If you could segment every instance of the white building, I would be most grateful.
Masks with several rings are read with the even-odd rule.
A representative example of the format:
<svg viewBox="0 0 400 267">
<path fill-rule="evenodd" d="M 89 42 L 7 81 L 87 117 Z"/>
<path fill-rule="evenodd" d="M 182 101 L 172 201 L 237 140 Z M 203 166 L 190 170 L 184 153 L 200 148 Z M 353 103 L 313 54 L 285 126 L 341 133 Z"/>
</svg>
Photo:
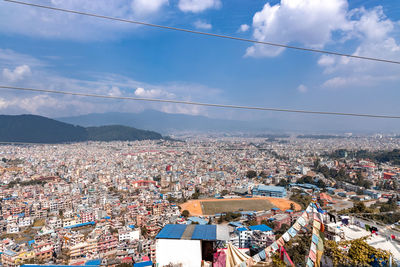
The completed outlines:
<svg viewBox="0 0 400 267">
<path fill-rule="evenodd" d="M 135 240 L 139 240 L 140 236 L 140 232 L 139 229 L 135 229 L 137 230 L 130 230 L 132 231 L 126 230 L 120 231 L 119 234 L 119 241 L 130 241 L 130 242 Z"/>
<path fill-rule="evenodd" d="M 217 225 L 189 225 L 169 224 L 164 227 L 156 237 L 156 261 L 159 266 L 166 266 L 172 263 L 183 266 L 200 267 L 203 260 L 209 262 L 213 261 L 213 248 L 221 242 L 225 243 L 229 238 L 228 227 Z"/>
<path fill-rule="evenodd" d="M 19 228 L 17 224 L 13 223 L 12 224 L 8 224 L 7 227 L 7 233 L 11 234 L 16 233 L 18 233 L 20 229 Z"/>
<path fill-rule="evenodd" d="M 20 218 L 18 221 L 18 226 L 21 227 L 25 227 L 30 226 L 33 222 L 33 220 L 29 217 L 22 217 L 24 218 Z"/>
<path fill-rule="evenodd" d="M 243 227 L 237 227 L 230 237 L 230 242 L 237 247 L 242 248 L 248 248 L 254 244 L 260 245 L 265 242 L 265 245 L 269 245 L 269 241 L 273 240 L 274 234 L 271 228 L 266 225 L 262 224 L 258 225 L 247 227 L 249 228 Z"/>
</svg>

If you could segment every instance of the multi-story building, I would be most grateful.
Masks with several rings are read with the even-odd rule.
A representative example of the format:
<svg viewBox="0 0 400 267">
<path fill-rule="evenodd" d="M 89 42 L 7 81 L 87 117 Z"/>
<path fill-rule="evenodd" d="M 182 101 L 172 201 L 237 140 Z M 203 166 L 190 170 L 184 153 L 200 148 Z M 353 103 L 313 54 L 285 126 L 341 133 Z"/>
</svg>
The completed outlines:
<svg viewBox="0 0 400 267">
<path fill-rule="evenodd" d="M 264 196 L 273 197 L 282 198 L 286 197 L 287 193 L 285 188 L 283 187 L 278 186 L 274 186 L 258 185 L 252 189 L 252 194 L 256 196 Z"/>
</svg>

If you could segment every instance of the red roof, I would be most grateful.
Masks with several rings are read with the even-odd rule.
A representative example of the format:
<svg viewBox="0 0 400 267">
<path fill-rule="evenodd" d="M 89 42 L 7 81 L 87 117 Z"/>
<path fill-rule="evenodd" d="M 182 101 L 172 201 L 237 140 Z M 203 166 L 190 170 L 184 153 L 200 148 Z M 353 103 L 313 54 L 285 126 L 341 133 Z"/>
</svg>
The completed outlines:
<svg viewBox="0 0 400 267">
<path fill-rule="evenodd" d="M 76 266 L 77 265 L 81 265 L 85 264 L 85 261 L 80 261 L 82 262 L 77 262 L 70 265 Z"/>
<path fill-rule="evenodd" d="M 332 201 L 332 197 L 328 195 L 325 193 L 320 193 L 320 196 L 319 196 L 321 200 L 323 200 Z"/>
<path fill-rule="evenodd" d="M 156 182 L 155 181 L 145 180 L 137 180 L 139 181 L 134 181 L 132 182 L 133 184 L 138 183 L 151 183 L 156 184 Z"/>
<path fill-rule="evenodd" d="M 129 263 L 133 261 L 132 258 L 133 257 L 128 257 L 128 256 L 122 259 L 123 264 L 124 263 Z"/>
<path fill-rule="evenodd" d="M 388 172 L 384 172 L 384 176 L 385 175 L 393 176 L 396 175 L 396 174 Z"/>
</svg>

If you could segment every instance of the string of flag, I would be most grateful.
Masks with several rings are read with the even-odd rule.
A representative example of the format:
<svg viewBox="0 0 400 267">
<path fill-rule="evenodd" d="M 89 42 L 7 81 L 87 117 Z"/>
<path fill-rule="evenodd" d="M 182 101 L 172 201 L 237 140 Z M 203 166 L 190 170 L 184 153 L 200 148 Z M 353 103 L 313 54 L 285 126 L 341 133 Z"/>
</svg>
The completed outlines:
<svg viewBox="0 0 400 267">
<path fill-rule="evenodd" d="M 242 262 L 239 266 L 250 266 L 256 263 L 263 261 L 268 258 L 271 258 L 274 253 L 280 252 L 282 257 L 287 264 L 294 266 L 293 262 L 290 259 L 283 247 L 288 242 L 298 234 L 303 229 L 307 230 L 307 226 L 312 219 L 312 237 L 309 254 L 306 261 L 307 267 L 320 266 L 320 262 L 324 250 L 323 241 L 324 224 L 322 215 L 324 212 L 316 201 L 312 201 L 302 214 L 288 230 L 277 240 L 269 246 L 252 257 Z"/>
</svg>

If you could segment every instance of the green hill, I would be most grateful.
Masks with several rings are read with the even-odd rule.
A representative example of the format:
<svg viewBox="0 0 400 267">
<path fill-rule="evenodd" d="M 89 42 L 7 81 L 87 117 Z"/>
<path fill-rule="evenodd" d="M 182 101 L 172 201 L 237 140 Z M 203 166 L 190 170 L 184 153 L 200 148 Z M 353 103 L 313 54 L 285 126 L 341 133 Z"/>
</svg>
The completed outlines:
<svg viewBox="0 0 400 267">
<path fill-rule="evenodd" d="M 121 140 L 125 141 L 146 140 L 155 140 L 162 139 L 161 134 L 151 131 L 141 130 L 134 128 L 125 126 L 117 125 L 109 125 L 111 126 L 90 127 L 86 128 L 88 133 L 88 139 L 94 141 L 106 141 Z"/>
<path fill-rule="evenodd" d="M 86 128 L 65 123 L 55 120 L 40 116 L 32 115 L 0 115 L 0 142 L 17 142 L 40 143 L 62 143 L 88 141 L 124 141 L 147 140 L 155 140 L 162 139 L 162 136 L 158 133 L 150 131 L 142 130 L 130 127 L 115 125 L 110 126 L 90 127 Z"/>
</svg>

